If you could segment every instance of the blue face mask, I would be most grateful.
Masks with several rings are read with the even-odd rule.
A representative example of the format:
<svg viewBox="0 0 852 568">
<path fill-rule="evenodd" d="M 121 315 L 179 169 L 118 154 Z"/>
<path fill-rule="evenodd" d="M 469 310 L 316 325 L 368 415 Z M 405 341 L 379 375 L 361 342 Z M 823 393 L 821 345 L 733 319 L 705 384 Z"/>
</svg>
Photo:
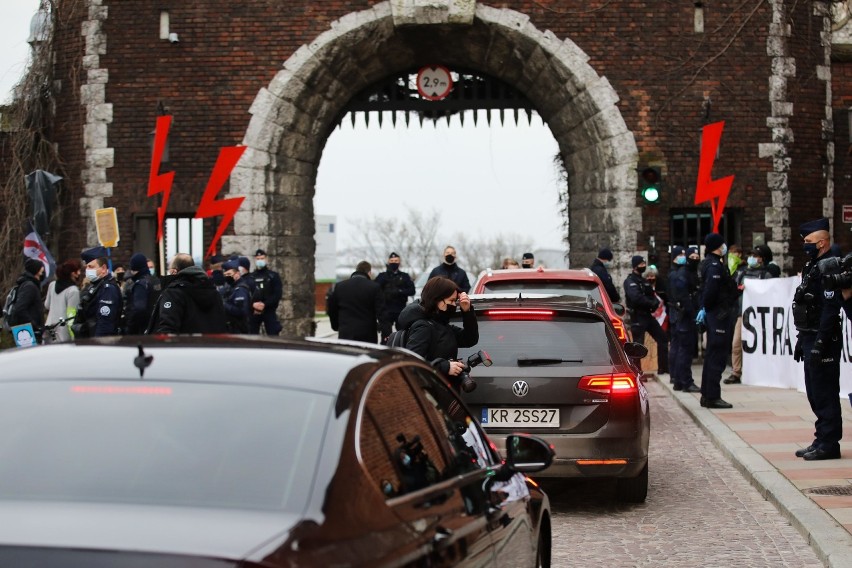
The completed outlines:
<svg viewBox="0 0 852 568">
<path fill-rule="evenodd" d="M 256 260 L 256 265 L 257 269 L 262 269 L 266 267 L 266 261 L 264 260 Z"/>
<path fill-rule="evenodd" d="M 809 258 L 813 259 L 817 257 L 818 253 L 818 247 L 816 243 L 807 243 L 807 242 L 803 244 L 803 248 L 804 252 Z"/>
<path fill-rule="evenodd" d="M 687 260 L 685 255 L 680 255 L 674 259 L 674 264 L 678 265 L 682 265 L 681 266 L 686 264 Z"/>
<path fill-rule="evenodd" d="M 757 267 L 759 263 L 757 258 L 753 256 L 749 256 L 747 259 L 747 264 L 749 268 L 753 268 Z"/>
<path fill-rule="evenodd" d="M 155 274 L 155 268 L 149 268 L 149 271 L 150 275 L 154 276 Z"/>
<path fill-rule="evenodd" d="M 721 251 L 720 255 L 722 256 L 726 255 L 728 250 L 727 245 L 723 243 L 722 248 L 721 246 Z"/>
</svg>

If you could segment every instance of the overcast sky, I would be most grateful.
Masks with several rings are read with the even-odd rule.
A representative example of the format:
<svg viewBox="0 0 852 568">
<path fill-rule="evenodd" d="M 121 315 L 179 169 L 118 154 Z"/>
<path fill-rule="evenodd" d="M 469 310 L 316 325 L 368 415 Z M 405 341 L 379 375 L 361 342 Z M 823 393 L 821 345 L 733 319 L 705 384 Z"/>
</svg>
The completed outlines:
<svg viewBox="0 0 852 568">
<path fill-rule="evenodd" d="M 329 137 L 320 163 L 315 204 L 316 214 L 336 215 L 338 219 L 338 246 L 343 247 L 354 235 L 354 220 L 406 215 L 405 206 L 440 212 L 439 238 L 443 241 L 460 232 L 484 238 L 511 234 L 530 239 L 534 249 L 563 249 L 557 175 L 553 165 L 557 145 L 546 125 L 535 115 L 532 126 L 526 124 L 516 125 L 507 121 L 504 127 L 494 120 L 490 128 L 482 118 L 476 127 L 468 115 L 463 128 L 455 117 L 449 127 L 444 119 L 436 124 L 425 122 L 422 128 L 415 120 L 408 129 L 399 120 L 395 129 L 387 119 L 380 129 L 374 115 L 367 129 L 361 121 L 354 129 L 348 119 Z M 40 5 L 39 0 L 0 0 L 3 6 L 0 21 L 0 102 L 9 102 L 14 85 L 27 69 L 30 48 L 27 42 L 30 21 Z"/>
</svg>

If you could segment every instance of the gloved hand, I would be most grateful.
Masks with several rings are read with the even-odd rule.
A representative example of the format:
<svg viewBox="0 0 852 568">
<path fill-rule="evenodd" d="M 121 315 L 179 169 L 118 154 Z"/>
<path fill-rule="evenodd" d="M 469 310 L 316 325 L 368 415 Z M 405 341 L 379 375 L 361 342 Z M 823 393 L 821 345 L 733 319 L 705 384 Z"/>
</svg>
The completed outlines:
<svg viewBox="0 0 852 568">
<path fill-rule="evenodd" d="M 811 355 L 812 359 L 821 359 L 824 348 L 824 343 L 821 339 L 817 339 L 814 344 L 811 350 Z"/>
<path fill-rule="evenodd" d="M 706 313 L 704 308 L 701 308 L 698 313 L 695 320 L 696 324 L 703 325 L 705 322 L 706 317 Z"/>
<path fill-rule="evenodd" d="M 793 354 L 795 362 L 801 362 L 804 358 L 803 349 L 800 341 L 797 341 L 794 350 L 794 354 Z"/>
</svg>

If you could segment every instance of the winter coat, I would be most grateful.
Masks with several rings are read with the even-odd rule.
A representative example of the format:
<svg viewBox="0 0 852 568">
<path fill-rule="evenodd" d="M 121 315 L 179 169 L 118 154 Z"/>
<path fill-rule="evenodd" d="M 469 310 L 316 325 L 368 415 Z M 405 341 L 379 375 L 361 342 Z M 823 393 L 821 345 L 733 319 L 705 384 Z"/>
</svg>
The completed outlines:
<svg viewBox="0 0 852 568">
<path fill-rule="evenodd" d="M 10 326 L 20 325 L 30 323 L 38 338 L 43 327 L 44 317 L 44 311 L 43 300 L 41 296 L 41 282 L 28 272 L 24 271 L 18 278 L 16 282 L 17 290 L 15 304 L 8 322 Z"/>
<path fill-rule="evenodd" d="M 630 312 L 633 324 L 651 319 L 651 313 L 656 310 L 660 302 L 657 298 L 654 288 L 645 278 L 633 271 L 624 281 L 624 285 L 627 308 Z"/>
<path fill-rule="evenodd" d="M 439 276 L 452 280 L 462 292 L 469 293 L 471 286 L 466 272 L 457 265 L 455 263 L 450 265 L 443 263 L 431 270 L 431 272 L 428 279 Z"/>
<path fill-rule="evenodd" d="M 76 337 L 97 337 L 110 336 L 118 334 L 123 302 L 120 288 L 111 273 L 106 276 L 91 283 L 86 289 L 81 292 L 80 303 L 73 326 Z"/>
<path fill-rule="evenodd" d="M 375 281 L 382 289 L 384 300 L 384 310 L 378 315 L 382 321 L 395 322 L 402 310 L 407 305 L 409 296 L 414 296 L 416 292 L 414 283 L 409 274 L 399 270 L 394 271 L 386 271 L 381 273 L 376 277 Z"/>
<path fill-rule="evenodd" d="M 48 311 L 46 325 L 54 325 L 62 319 L 69 320 L 76 315 L 77 310 L 80 300 L 80 290 L 74 283 L 69 280 L 63 281 L 54 281 L 49 284 L 44 306 Z M 70 323 L 68 325 L 58 326 L 53 329 L 56 335 L 56 342 L 66 342 L 71 340 Z"/>
<path fill-rule="evenodd" d="M 614 284 L 610 275 L 606 267 L 601 261 L 602 260 L 596 258 L 590 266 L 590 270 L 596 274 L 602 282 L 607 293 L 612 303 L 620 302 L 620 295 Z"/>
<path fill-rule="evenodd" d="M 384 301 L 380 286 L 369 278 L 366 273 L 355 271 L 349 279 L 336 284 L 328 298 L 326 307 L 332 329 L 338 332 L 338 338 L 343 339 L 361 341 L 371 343 L 378 343 L 378 319 L 384 305 Z"/>
<path fill-rule="evenodd" d="M 253 312 L 252 307 L 252 295 L 254 290 L 256 290 L 256 285 L 250 275 L 242 275 L 234 284 L 228 297 L 223 300 L 224 308 L 227 318 L 227 326 L 230 333 L 243 334 L 249 333 L 249 319 Z"/>
<path fill-rule="evenodd" d="M 192 266 L 180 271 L 166 286 L 161 295 L 149 326 L 148 333 L 227 333 L 226 316 L 221 298 L 212 281 L 200 267 Z"/>
<path fill-rule="evenodd" d="M 449 360 L 458 358 L 458 347 L 473 347 L 479 340 L 477 319 L 473 308 L 466 312 L 461 312 L 463 328 L 449 324 L 450 314 L 446 312 L 427 315 L 419 301 L 405 307 L 399 317 L 399 329 L 409 329 L 405 347 L 421 356 L 447 377 L 450 367 Z"/>
</svg>

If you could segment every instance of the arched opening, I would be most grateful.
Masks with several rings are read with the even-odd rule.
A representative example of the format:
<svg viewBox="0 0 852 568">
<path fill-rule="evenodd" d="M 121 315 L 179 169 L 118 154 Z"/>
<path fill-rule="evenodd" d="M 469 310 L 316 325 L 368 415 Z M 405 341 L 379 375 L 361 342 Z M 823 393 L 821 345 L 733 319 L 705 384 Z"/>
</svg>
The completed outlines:
<svg viewBox="0 0 852 568">
<path fill-rule="evenodd" d="M 443 20 L 426 10 L 422 23 L 401 20 L 389 1 L 364 11 L 345 16 L 308 46 L 303 46 L 285 63 L 284 68 L 258 95 L 250 111 L 252 116 L 243 142 L 249 148 L 231 178 L 231 193 L 248 197 L 235 218 L 235 234 L 223 245 L 248 250 L 250 243 L 261 243 L 278 258 L 285 289 L 281 312 L 286 333 L 310 335 L 314 301 L 314 223 L 313 196 L 318 167 L 325 142 L 351 98 L 367 86 L 403 70 L 437 62 L 456 67 L 479 70 L 520 90 L 532 103 L 553 132 L 566 167 L 569 192 L 569 239 L 572 265 L 587 258 L 603 244 L 609 245 L 624 263 L 635 250 L 637 229 L 641 227 L 641 212 L 635 203 L 637 148 L 616 105 L 618 98 L 611 85 L 588 64 L 588 57 L 572 42 L 536 29 L 522 13 L 478 5 L 471 23 L 455 24 L 451 12 Z"/>
</svg>

